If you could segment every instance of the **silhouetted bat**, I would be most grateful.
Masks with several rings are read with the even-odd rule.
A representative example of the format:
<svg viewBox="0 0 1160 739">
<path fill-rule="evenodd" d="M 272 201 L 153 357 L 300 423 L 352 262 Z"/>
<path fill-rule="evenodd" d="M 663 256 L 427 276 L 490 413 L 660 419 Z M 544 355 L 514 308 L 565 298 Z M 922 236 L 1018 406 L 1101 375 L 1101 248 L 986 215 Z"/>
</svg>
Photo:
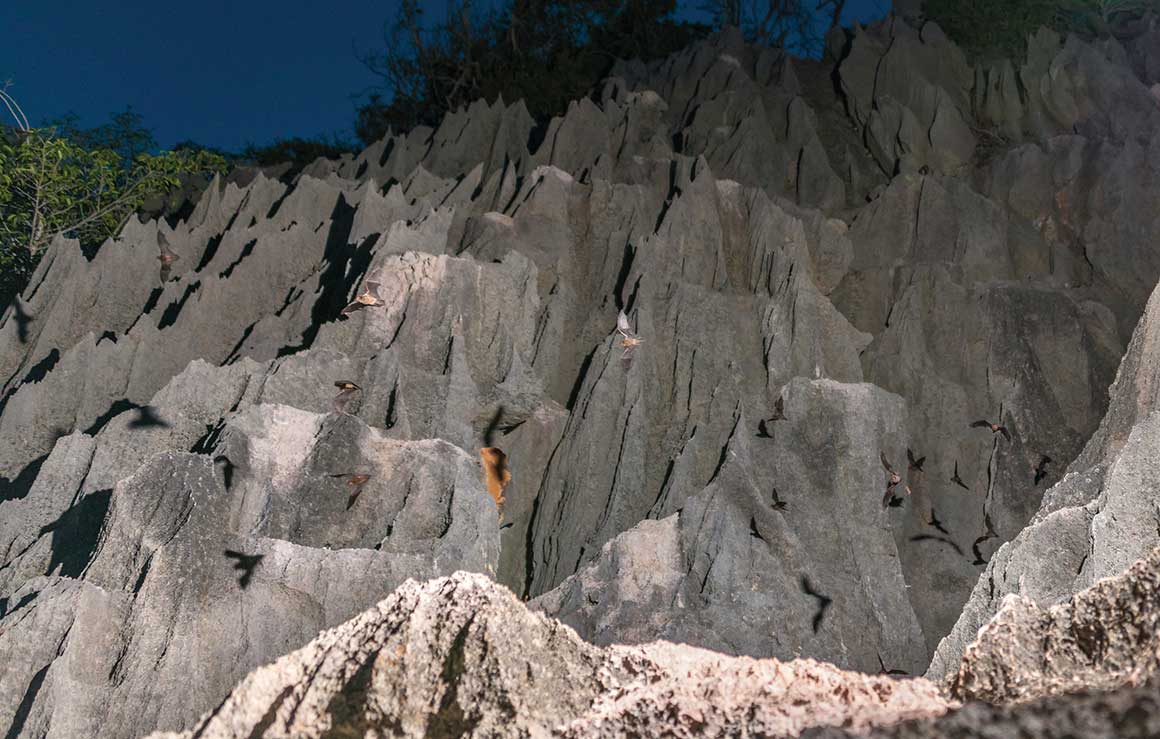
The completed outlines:
<svg viewBox="0 0 1160 739">
<path fill-rule="evenodd" d="M 166 283 L 170 279 L 173 263 L 180 259 L 178 255 L 169 249 L 169 243 L 164 233 L 159 231 L 158 236 L 159 255 L 158 258 L 161 264 L 160 271 L 160 279 L 162 284 Z"/>
<path fill-rule="evenodd" d="M 921 457 L 916 460 L 910 448 L 907 448 L 907 456 L 909 469 L 919 472 L 923 472 L 923 467 L 926 457 Z"/>
<path fill-rule="evenodd" d="M 770 418 L 759 421 L 758 427 L 759 431 L 757 436 L 761 438 L 772 438 L 768 424 L 774 422 L 785 419 L 784 410 L 784 398 L 779 396 L 775 402 L 773 414 Z"/>
<path fill-rule="evenodd" d="M 1011 441 L 1011 437 L 1006 427 L 996 423 L 992 423 L 987 420 L 979 420 L 970 424 L 970 428 L 987 428 L 993 433 L 1000 433 L 1005 437 L 1007 441 Z"/>
<path fill-rule="evenodd" d="M 1048 455 L 1041 455 L 1041 458 L 1036 467 L 1034 473 L 1034 484 L 1038 485 L 1043 478 L 1047 476 L 1046 465 L 1053 461 Z"/>
<path fill-rule="evenodd" d="M 932 506 L 930 510 L 930 516 L 927 522 L 931 526 L 945 535 L 950 536 L 948 532 L 943 526 L 941 521 L 937 518 L 935 509 Z"/>
<path fill-rule="evenodd" d="M 971 489 L 961 480 L 958 471 L 957 459 L 954 468 L 954 473 L 950 480 L 953 483 L 967 490 Z"/>
<path fill-rule="evenodd" d="M 772 506 L 774 510 L 785 510 L 787 507 L 787 503 L 781 500 L 775 486 L 772 493 Z"/>
<path fill-rule="evenodd" d="M 242 573 L 238 578 L 238 584 L 244 590 L 250 582 L 254 571 L 265 555 L 249 555 L 228 549 L 223 552 L 226 557 L 234 560 L 233 568 Z"/>
<path fill-rule="evenodd" d="M 921 534 L 910 537 L 910 541 L 915 542 L 930 540 L 932 540 L 948 544 L 961 556 L 965 556 L 963 550 L 953 541 L 946 537 L 934 535 Z"/>
<path fill-rule="evenodd" d="M 349 381 L 337 381 L 333 384 L 341 391 L 335 397 L 333 401 L 334 412 L 341 414 L 345 413 L 346 406 L 355 393 L 361 390 L 361 387 L 354 383 Z"/>
<path fill-rule="evenodd" d="M 755 517 L 751 517 L 750 526 L 750 536 L 765 541 L 763 537 L 758 530 Z"/>
<path fill-rule="evenodd" d="M 827 610 L 832 603 L 832 599 L 816 591 L 806 576 L 802 574 L 800 582 L 802 590 L 805 594 L 814 598 L 818 601 L 818 609 L 813 618 L 812 625 L 814 633 L 818 632 L 825 616 Z"/>
<path fill-rule="evenodd" d="M 341 315 L 347 315 L 365 307 L 379 307 L 385 305 L 379 294 L 380 283 L 368 280 L 365 284 L 363 292 L 359 293 L 354 300 L 341 311 Z"/>
<path fill-rule="evenodd" d="M 156 415 L 156 410 L 150 406 L 138 406 L 136 409 L 136 416 L 128 422 L 128 428 L 134 429 L 156 427 L 168 427 L 171 425 Z"/>
</svg>

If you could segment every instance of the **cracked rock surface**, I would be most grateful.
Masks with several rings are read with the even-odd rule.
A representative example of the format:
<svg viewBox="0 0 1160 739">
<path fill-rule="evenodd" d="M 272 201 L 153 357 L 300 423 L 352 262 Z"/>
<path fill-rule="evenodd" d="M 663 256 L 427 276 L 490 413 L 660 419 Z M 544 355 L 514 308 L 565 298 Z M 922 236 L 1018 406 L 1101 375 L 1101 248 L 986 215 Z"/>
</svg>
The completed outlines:
<svg viewBox="0 0 1160 739">
<path fill-rule="evenodd" d="M 797 60 L 725 32 L 659 62 L 619 61 L 594 93 L 539 127 L 521 102 L 483 101 L 337 161 L 320 160 L 293 177 L 278 169 L 237 171 L 158 219 L 134 220 L 97 250 L 60 238 L 48 248 L 25 293 L 0 316 L 0 704 L 11 737 L 131 736 L 190 728 L 248 674 L 382 601 L 404 582 L 468 572 L 488 576 L 596 647 L 669 641 L 746 658 L 811 658 L 865 673 L 888 668 L 941 680 L 957 671 L 967 645 L 1013 591 L 1046 610 L 1142 558 L 1157 542 L 1156 336 L 1160 269 L 1160 113 L 1154 28 L 1120 44 L 1036 34 L 1026 60 L 973 67 L 937 27 L 908 14 L 830 36 L 826 61 Z M 511 471 L 501 518 L 478 464 L 482 445 L 503 449 Z M 644 341 L 627 364 L 614 328 L 621 309 Z M 180 258 L 168 282 L 158 281 L 155 243 L 162 232 Z M 384 305 L 342 314 L 367 280 L 379 282 Z M 339 380 L 361 387 L 338 413 L 333 404 Z M 890 506 L 883 455 L 903 479 Z M 1011 438 L 969 425 L 980 418 L 1003 424 Z M 572 709 L 593 705 L 578 681 Z"/>
</svg>

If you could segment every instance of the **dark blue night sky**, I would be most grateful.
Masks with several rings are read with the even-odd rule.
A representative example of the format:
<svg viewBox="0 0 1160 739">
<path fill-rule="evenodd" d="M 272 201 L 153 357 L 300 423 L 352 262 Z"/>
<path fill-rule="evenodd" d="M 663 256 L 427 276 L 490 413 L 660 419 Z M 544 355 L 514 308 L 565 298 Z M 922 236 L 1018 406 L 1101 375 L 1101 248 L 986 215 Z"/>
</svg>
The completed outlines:
<svg viewBox="0 0 1160 739">
<path fill-rule="evenodd" d="M 340 133 L 353 140 L 354 97 L 378 81 L 356 58 L 355 49 L 368 50 L 382 45 L 382 24 L 394 14 L 398 0 L 348 0 L 344 2 L 204 0 L 182 4 L 180 14 L 153 0 L 117 0 L 113 2 L 0 0 L 0 81 L 12 79 L 9 91 L 20 102 L 33 125 L 71 111 L 80 115 L 82 126 L 95 126 L 131 104 L 164 148 L 184 139 L 235 151 L 247 143 L 263 144 L 280 137 Z M 882 16 L 889 5 L 889 0 L 850 0 L 845 22 Z M 429 0 L 432 8 L 444 9 L 443 0 Z M 681 6 L 693 10 L 700 2 L 687 0 Z"/>
</svg>

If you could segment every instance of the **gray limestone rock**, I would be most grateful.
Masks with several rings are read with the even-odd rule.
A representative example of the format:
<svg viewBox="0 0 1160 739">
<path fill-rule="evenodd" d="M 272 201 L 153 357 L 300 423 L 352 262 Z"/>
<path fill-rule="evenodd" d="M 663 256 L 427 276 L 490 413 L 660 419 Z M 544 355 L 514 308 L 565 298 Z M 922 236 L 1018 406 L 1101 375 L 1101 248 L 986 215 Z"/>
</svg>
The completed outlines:
<svg viewBox="0 0 1160 739">
<path fill-rule="evenodd" d="M 26 292 L 0 319 L 0 640 L 17 658 L 4 665 L 0 710 L 20 724 L 13 736 L 84 735 L 99 724 L 115 737 L 192 725 L 245 672 L 373 604 L 407 577 L 430 578 L 464 568 L 486 573 L 601 644 L 667 637 L 739 655 L 823 657 L 857 669 L 922 669 L 943 636 L 931 675 L 955 670 L 963 647 L 1022 579 L 1027 597 L 1045 607 L 1124 567 L 1153 544 L 1155 512 L 1154 317 L 1141 321 L 1108 401 L 1105 390 L 1160 275 L 1156 123 L 1147 23 L 1137 39 L 1088 43 L 1042 31 L 1030 38 L 1027 59 L 972 68 L 941 30 L 907 9 L 879 23 L 830 34 L 824 61 L 802 60 L 748 44 L 732 29 L 657 62 L 618 62 L 606 82 L 538 130 L 521 102 L 484 101 L 336 161 L 317 161 L 304 171 L 240 171 L 207 184 L 182 219 L 131 221 L 96 250 L 60 238 L 48 248 Z M 504 451 L 512 480 L 486 493 L 479 449 L 488 444 Z M 885 511 L 884 452 L 913 493 Z M 263 558 L 245 590 L 220 553 L 225 549 Z M 163 285 L 155 257 L 159 232 L 181 257 Z M 378 282 L 383 305 L 343 312 L 368 281 Z M 626 359 L 616 319 L 622 309 L 643 341 Z M 338 380 L 361 386 L 342 415 L 332 408 Z M 803 592 L 801 577 L 833 601 L 815 632 L 816 599 Z M 1012 440 L 967 425 L 981 417 L 1005 423 Z M 562 732 L 617 731 L 592 716 Z M 371 474 L 355 493 L 340 474 Z M 197 691 L 173 689 L 189 673 L 200 679 Z M 190 644 L 213 640 L 202 660 Z M 926 466 L 909 469 L 907 448 Z"/>
<path fill-rule="evenodd" d="M 811 726 L 841 724 L 862 730 L 899 719 L 941 714 L 948 706 L 930 683 L 857 675 L 808 660 L 784 663 L 725 657 L 690 647 L 660 642 L 638 647 L 596 648 L 581 641 L 569 628 L 524 608 L 511 593 L 479 576 L 460 574 L 426 583 L 408 582 L 389 598 L 278 661 L 252 672 L 229 696 L 184 733 L 158 732 L 151 739 L 287 736 L 310 737 L 387 733 L 400 736 L 617 736 L 626 734 L 686 736 L 736 734 L 789 735 Z"/>
</svg>

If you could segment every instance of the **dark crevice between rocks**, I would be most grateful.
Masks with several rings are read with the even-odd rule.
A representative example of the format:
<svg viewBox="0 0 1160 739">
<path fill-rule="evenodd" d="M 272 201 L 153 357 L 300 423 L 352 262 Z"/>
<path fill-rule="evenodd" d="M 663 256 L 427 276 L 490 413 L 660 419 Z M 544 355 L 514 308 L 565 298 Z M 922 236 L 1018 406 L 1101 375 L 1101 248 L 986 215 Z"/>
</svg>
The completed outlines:
<svg viewBox="0 0 1160 739">
<path fill-rule="evenodd" d="M 630 274 L 634 259 L 635 251 L 627 239 L 624 246 L 624 251 L 621 266 L 613 292 L 613 298 L 618 309 L 622 311 L 625 307 L 624 301 L 622 297 L 624 288 Z"/>
<path fill-rule="evenodd" d="M 0 620 L 10 613 L 14 613 L 35 600 L 38 596 L 40 592 L 32 592 L 25 595 L 9 609 L 8 606 L 10 599 L 9 597 L 0 598 Z"/>
<path fill-rule="evenodd" d="M 80 244 L 81 251 L 87 262 L 91 262 L 95 259 L 100 247 L 100 243 L 86 243 L 82 241 Z"/>
<path fill-rule="evenodd" d="M 541 480 L 541 488 L 533 499 L 531 512 L 525 534 L 524 581 L 520 593 L 522 600 L 527 601 L 530 596 L 535 576 L 535 546 L 536 540 L 535 531 L 543 495 Z M 543 473 L 545 477 L 551 465 L 551 457 Z M 562 435 L 556 446 L 556 450 L 562 442 L 564 437 Z M 552 457 L 556 456 L 554 449 Z"/>
<path fill-rule="evenodd" d="M 24 290 L 23 295 L 27 296 L 22 302 L 28 302 L 34 299 L 39 290 L 46 282 L 49 273 L 56 260 L 56 252 L 54 251 L 42 258 L 41 263 L 37 268 L 41 278 Z M 11 299 L 15 303 L 21 302 L 16 295 Z M 35 279 L 36 274 L 32 275 Z"/>
<path fill-rule="evenodd" d="M 161 317 L 157 326 L 160 331 L 174 324 L 181 311 L 188 300 L 200 287 L 200 280 L 187 286 L 182 296 L 179 300 L 171 302 L 166 308 Z"/>
<path fill-rule="evenodd" d="M 20 382 L 13 385 L 0 399 L 0 414 L 2 414 L 9 400 L 24 384 L 37 383 L 43 380 L 59 361 L 60 355 L 58 350 L 54 348 L 39 362 L 28 370 L 25 376 Z M 20 372 L 18 368 L 13 377 Z"/>
<path fill-rule="evenodd" d="M 386 143 L 380 156 L 377 166 L 382 167 L 386 165 L 395 146 L 396 139 L 392 136 L 387 138 Z"/>
<path fill-rule="evenodd" d="M 16 739 L 20 737 L 51 664 L 51 662 L 39 670 L 33 677 L 29 684 L 13 717 L 13 722 L 5 736 L 5 739 Z"/>
<path fill-rule="evenodd" d="M 394 427 L 397 422 L 397 410 L 396 406 L 397 400 L 397 393 L 399 385 L 397 378 L 394 384 L 393 384 L 388 396 L 387 409 L 384 420 L 384 428 L 389 430 Z"/>
<path fill-rule="evenodd" d="M 246 258 L 252 254 L 258 239 L 252 239 L 244 245 L 236 259 L 232 262 L 218 275 L 220 279 L 228 279 L 238 265 Z"/>
<path fill-rule="evenodd" d="M 127 399 L 123 398 L 113 402 L 106 411 L 94 420 L 92 424 L 84 430 L 84 433 L 90 436 L 96 436 L 111 420 L 125 411 L 140 407 Z"/>
<path fill-rule="evenodd" d="M 48 455 L 45 454 L 26 465 L 15 478 L 0 477 L 0 504 L 12 500 L 19 500 L 25 498 L 29 493 Z"/>
<path fill-rule="evenodd" d="M 528 154 L 534 157 L 546 139 L 550 126 L 550 120 L 546 118 L 537 119 L 529 132 L 526 144 Z"/>
<path fill-rule="evenodd" d="M 259 321 L 255 321 L 248 325 L 235 345 L 222 363 L 223 366 L 232 364 L 240 358 L 240 352 L 244 344 L 252 333 L 258 322 Z"/>
<path fill-rule="evenodd" d="M 447 687 L 443 695 L 438 709 L 427 724 L 425 735 L 432 738 L 447 739 L 471 735 L 479 723 L 479 717 L 465 713 L 459 702 L 458 695 L 459 682 L 466 669 L 465 651 L 468 633 L 474 622 L 474 614 L 458 631 L 445 659 L 440 679 Z"/>
<path fill-rule="evenodd" d="M 671 206 L 679 194 L 678 177 L 678 165 L 677 161 L 671 161 L 669 167 L 669 185 L 667 194 L 659 212 L 653 228 L 653 234 L 658 232 Z"/>
<path fill-rule="evenodd" d="M 351 290 L 356 286 L 369 267 L 373 255 L 372 249 L 377 239 L 376 235 L 369 236 L 356 246 L 352 247 L 348 240 L 352 231 L 355 209 L 347 203 L 345 197 L 339 197 L 331 214 L 331 222 L 322 259 L 323 269 L 319 275 L 317 296 L 311 308 L 311 319 L 298 344 L 284 346 L 276 353 L 279 358 L 310 348 L 322 325 L 339 319 L 342 310 L 346 307 Z"/>
<path fill-rule="evenodd" d="M 273 314 L 277 317 L 281 317 L 286 310 L 290 307 L 295 300 L 301 293 L 297 287 L 291 287 L 288 291 L 287 295 L 283 303 Z"/>
<path fill-rule="evenodd" d="M 591 350 L 582 362 L 567 401 L 565 408 L 571 412 L 575 406 L 584 383 L 587 374 L 590 368 L 595 354 L 599 350 L 599 346 Z"/>
<path fill-rule="evenodd" d="M 326 712 L 330 719 L 331 727 L 322 735 L 320 739 L 359 739 L 367 735 L 370 728 L 366 720 L 365 711 L 376 659 L 381 650 L 374 650 L 363 658 L 363 662 L 339 692 L 334 695 L 327 707 Z M 383 716 L 380 720 L 383 724 L 376 727 L 389 736 L 399 736 L 403 734 L 403 726 L 395 716 Z"/>
<path fill-rule="evenodd" d="M 152 289 L 150 294 L 145 304 L 142 309 L 142 315 L 149 315 L 156 307 L 164 291 L 164 287 L 157 287 Z"/>
<path fill-rule="evenodd" d="M 219 420 L 217 424 L 206 424 L 207 432 L 194 443 L 190 450 L 191 453 L 207 455 L 215 449 L 226 425 L 224 420 Z"/>
<path fill-rule="evenodd" d="M 296 188 L 294 187 L 287 187 L 285 191 L 271 206 L 266 215 L 265 219 L 269 220 L 273 219 L 283 203 Z"/>
<path fill-rule="evenodd" d="M 667 488 L 672 474 L 675 467 L 676 457 L 672 457 L 668 462 L 658 492 L 646 518 L 659 519 L 666 496 Z"/>
<path fill-rule="evenodd" d="M 102 489 L 86 495 L 78 502 L 65 511 L 58 519 L 40 529 L 40 535 L 52 534 L 51 557 L 47 572 L 55 572 L 59 566 L 59 575 L 76 579 L 83 573 L 95 552 L 103 524 L 111 502 L 112 489 Z"/>
<path fill-rule="evenodd" d="M 209 239 L 201 259 L 195 268 L 194 272 L 200 272 L 210 263 L 217 252 L 225 235 L 224 232 Z"/>
<path fill-rule="evenodd" d="M 641 279 L 638 275 L 638 279 L 634 282 L 632 291 L 627 299 L 624 300 L 624 310 L 626 314 L 630 312 L 635 305 L 640 286 Z"/>
<path fill-rule="evenodd" d="M 271 703 L 269 708 L 255 725 L 252 731 L 247 735 L 249 739 L 259 739 L 266 735 L 266 731 L 272 727 L 277 716 L 278 711 L 286 700 L 292 693 L 295 686 L 291 684 L 283 688 Z"/>
</svg>

